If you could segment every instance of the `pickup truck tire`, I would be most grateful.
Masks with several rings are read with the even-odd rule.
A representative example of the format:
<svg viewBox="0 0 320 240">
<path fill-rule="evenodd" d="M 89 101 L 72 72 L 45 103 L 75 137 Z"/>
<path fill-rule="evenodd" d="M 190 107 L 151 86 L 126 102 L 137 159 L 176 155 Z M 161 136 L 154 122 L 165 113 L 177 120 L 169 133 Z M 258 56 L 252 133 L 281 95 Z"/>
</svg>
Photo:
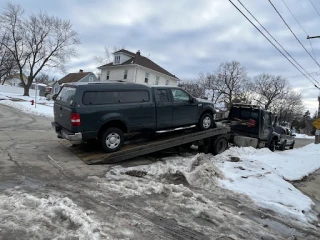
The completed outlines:
<svg viewBox="0 0 320 240">
<path fill-rule="evenodd" d="M 217 138 L 213 143 L 212 149 L 212 153 L 215 155 L 219 154 L 225 151 L 228 147 L 228 139 L 226 137 L 220 136 L 221 137 L 217 137 Z"/>
<path fill-rule="evenodd" d="M 124 141 L 124 134 L 120 129 L 113 127 L 109 128 L 107 128 L 105 132 L 103 134 L 101 138 L 101 143 L 103 148 L 105 152 L 109 153 L 118 151 L 122 146 Z"/>
<path fill-rule="evenodd" d="M 292 141 L 294 142 L 290 145 L 289 149 L 293 149 L 295 144 L 295 141 Z"/>
<path fill-rule="evenodd" d="M 204 113 L 200 118 L 198 125 L 199 129 L 203 131 L 206 130 L 207 130 L 211 128 L 213 124 L 213 116 L 209 113 Z"/>
</svg>

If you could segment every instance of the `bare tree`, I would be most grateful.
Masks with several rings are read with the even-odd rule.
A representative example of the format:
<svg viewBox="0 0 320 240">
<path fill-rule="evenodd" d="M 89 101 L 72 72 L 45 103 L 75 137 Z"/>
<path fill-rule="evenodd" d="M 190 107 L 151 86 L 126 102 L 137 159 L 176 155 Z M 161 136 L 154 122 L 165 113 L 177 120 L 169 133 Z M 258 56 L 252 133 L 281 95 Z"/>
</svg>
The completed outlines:
<svg viewBox="0 0 320 240">
<path fill-rule="evenodd" d="M 180 87 L 189 93 L 194 97 L 198 97 L 199 98 L 204 96 L 204 90 L 201 86 L 198 81 L 190 79 L 188 80 L 184 80 L 179 82 L 178 86 Z"/>
<path fill-rule="evenodd" d="M 1 43 L 5 43 L 6 40 L 7 42 L 7 38 L 4 36 L 2 36 L 0 45 L 0 84 L 2 79 L 2 86 L 7 78 L 7 77 L 15 71 L 17 70 L 17 66 L 15 61 L 11 54 Z"/>
<path fill-rule="evenodd" d="M 21 81 L 24 88 L 24 95 L 29 96 L 29 89 L 34 79 L 44 67 L 51 67 L 64 70 L 65 64 L 67 60 L 76 55 L 74 45 L 80 43 L 78 33 L 72 29 L 71 23 L 60 19 L 56 17 L 53 17 L 41 12 L 37 14 L 26 17 L 24 15 L 24 11 L 20 5 L 8 4 L 6 5 L 5 10 L 0 16 L 0 28 L 1 34 L 7 40 L 0 44 L 3 46 L 11 53 L 17 64 L 19 71 Z M 23 71 L 28 72 L 28 80 L 26 84 L 23 80 Z"/>
<path fill-rule="evenodd" d="M 288 90 L 288 91 L 284 96 L 283 98 L 275 100 L 270 106 L 270 108 L 273 112 L 277 114 L 279 122 L 282 123 L 292 123 L 294 119 L 295 119 L 302 115 L 305 107 L 304 107 L 301 94 L 292 90 Z"/>
<path fill-rule="evenodd" d="M 48 82 L 50 77 L 49 76 L 48 74 L 42 72 L 40 73 L 39 73 L 37 77 L 35 79 L 36 82 L 39 83 L 44 83 Z"/>
<path fill-rule="evenodd" d="M 280 77 L 282 76 L 277 76 L 266 74 L 261 74 L 255 77 L 254 78 L 254 82 L 253 91 L 258 95 L 256 99 L 256 101 L 266 109 L 266 110 L 269 109 L 270 105 L 274 102 L 280 99 L 283 99 L 285 96 L 289 91 L 289 85 L 285 78 Z"/>
<path fill-rule="evenodd" d="M 228 109 L 231 107 L 232 102 L 236 99 L 238 99 L 246 102 L 246 96 L 249 83 L 249 79 L 247 75 L 246 71 L 244 67 L 242 67 L 240 63 L 236 61 L 221 63 L 215 75 L 216 75 L 215 83 L 214 87 L 215 91 L 220 93 L 223 95 L 222 97 L 225 104 Z"/>
</svg>

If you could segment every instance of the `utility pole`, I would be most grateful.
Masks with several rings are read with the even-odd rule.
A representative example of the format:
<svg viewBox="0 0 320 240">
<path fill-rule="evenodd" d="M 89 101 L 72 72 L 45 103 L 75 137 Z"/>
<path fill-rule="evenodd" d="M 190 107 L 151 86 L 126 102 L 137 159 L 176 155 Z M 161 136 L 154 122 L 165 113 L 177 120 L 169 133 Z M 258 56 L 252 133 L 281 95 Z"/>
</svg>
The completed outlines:
<svg viewBox="0 0 320 240">
<path fill-rule="evenodd" d="M 319 144 L 320 142 L 320 131 L 319 127 L 316 126 L 315 139 L 315 144 Z M 319 119 L 315 120 L 319 122 L 320 118 L 320 92 L 318 98 L 319 103 L 318 108 L 318 118 Z"/>
<path fill-rule="evenodd" d="M 316 128 L 315 137 L 315 144 L 319 144 L 320 142 L 320 94 L 319 92 L 318 99 L 319 104 L 318 107 L 318 118 L 313 123 L 313 124 Z M 313 37 L 307 36 L 307 39 L 318 38 L 320 38 L 320 36 L 311 36 Z M 320 88 L 316 86 L 316 85 L 314 86 L 318 88 Z"/>
</svg>

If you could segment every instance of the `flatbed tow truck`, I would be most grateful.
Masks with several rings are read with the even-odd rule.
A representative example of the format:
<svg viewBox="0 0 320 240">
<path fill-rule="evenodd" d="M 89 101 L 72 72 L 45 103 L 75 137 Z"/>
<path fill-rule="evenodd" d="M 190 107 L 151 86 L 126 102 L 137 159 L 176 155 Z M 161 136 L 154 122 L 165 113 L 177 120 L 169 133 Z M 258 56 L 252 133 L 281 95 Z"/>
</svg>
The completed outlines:
<svg viewBox="0 0 320 240">
<path fill-rule="evenodd" d="M 250 146 L 258 148 L 268 147 L 271 151 L 275 150 L 279 137 L 273 130 L 272 117 L 271 113 L 255 105 L 239 104 L 234 104 L 231 109 L 228 118 L 217 120 L 215 128 L 204 131 L 200 131 L 195 128 L 191 128 L 172 131 L 157 134 L 150 139 L 143 139 L 138 136 L 138 141 L 130 137 L 121 150 L 111 153 L 105 153 L 102 148 L 98 148 L 99 144 L 92 145 L 88 144 L 83 144 L 72 146 L 68 140 L 61 140 L 60 143 L 71 150 L 71 151 L 88 165 L 97 164 L 111 164 L 134 158 L 140 156 L 149 154 L 172 148 L 184 146 L 189 147 L 192 145 L 198 146 L 198 152 L 211 153 L 215 155 L 221 153 L 227 149 L 230 143 L 241 147 Z"/>
</svg>

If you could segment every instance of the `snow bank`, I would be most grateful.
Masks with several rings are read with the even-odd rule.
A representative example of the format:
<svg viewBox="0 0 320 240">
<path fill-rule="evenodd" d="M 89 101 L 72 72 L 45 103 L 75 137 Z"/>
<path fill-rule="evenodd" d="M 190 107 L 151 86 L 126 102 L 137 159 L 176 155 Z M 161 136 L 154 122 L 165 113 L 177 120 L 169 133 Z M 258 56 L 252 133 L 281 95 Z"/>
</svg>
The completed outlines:
<svg viewBox="0 0 320 240">
<path fill-rule="evenodd" d="M 233 148 L 216 157 L 212 158 L 213 161 L 229 179 L 219 181 L 225 187 L 229 189 L 249 196 L 258 206 L 272 210 L 277 213 L 303 222 L 311 222 L 317 220 L 312 210 L 314 204 L 311 199 L 303 194 L 290 183 L 284 180 L 287 179 L 293 180 L 300 179 L 320 167 L 320 147 L 312 144 L 303 148 L 279 153 L 273 153 L 266 149 L 259 150 L 252 148 Z M 240 162 L 230 162 L 230 156 L 235 156 L 240 158 Z"/>
<path fill-rule="evenodd" d="M 0 201 L 0 213 L 1 219 L 0 224 L 1 234 L 3 237 L 8 236 L 13 233 L 16 239 L 19 235 L 21 239 L 89 239 L 96 240 L 101 239 L 100 230 L 100 224 L 96 222 L 83 210 L 73 203 L 73 201 L 68 198 L 63 198 L 55 196 L 48 196 L 45 198 L 39 198 L 30 194 L 19 192 L 15 190 L 7 190 L 5 194 L 1 194 Z"/>
<path fill-rule="evenodd" d="M 217 156 L 200 154 L 192 157 L 176 157 L 168 158 L 152 164 L 126 168 L 119 166 L 113 167 L 111 171 L 106 175 L 108 184 L 112 184 L 112 188 L 117 190 L 130 196 L 157 193 L 168 191 L 168 183 L 174 183 L 176 188 L 180 188 L 181 195 L 188 194 L 185 186 L 189 185 L 209 191 L 217 190 L 218 186 L 234 191 L 244 197 L 249 197 L 255 202 L 257 206 L 274 211 L 276 213 L 301 222 L 312 222 L 317 219 L 312 209 L 314 205 L 311 199 L 303 194 L 290 183 L 285 180 L 298 180 L 306 176 L 320 167 L 320 145 L 311 144 L 303 148 L 280 152 L 272 152 L 268 149 L 255 149 L 251 147 L 243 148 L 234 147 Z M 230 160 L 232 156 L 238 157 L 241 161 L 235 163 Z M 146 184 L 142 179 L 150 179 Z M 139 179 L 131 177 L 137 175 L 141 178 Z"/>
<path fill-rule="evenodd" d="M 304 139 L 314 139 L 315 137 L 316 136 L 311 136 L 304 134 L 295 133 L 296 137 L 295 135 L 295 138 Z"/>
</svg>

